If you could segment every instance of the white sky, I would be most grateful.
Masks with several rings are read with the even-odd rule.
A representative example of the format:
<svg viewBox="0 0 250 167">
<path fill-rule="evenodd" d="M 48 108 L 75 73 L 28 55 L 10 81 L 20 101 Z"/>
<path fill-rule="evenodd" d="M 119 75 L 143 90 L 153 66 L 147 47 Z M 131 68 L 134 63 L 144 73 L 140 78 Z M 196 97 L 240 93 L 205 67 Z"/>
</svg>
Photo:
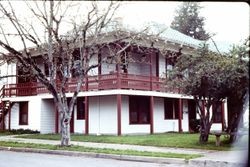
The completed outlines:
<svg viewBox="0 0 250 167">
<path fill-rule="evenodd" d="M 247 3 L 239 2 L 201 2 L 202 9 L 200 15 L 205 17 L 205 28 L 208 32 L 215 33 L 214 40 L 218 41 L 222 41 L 228 43 L 236 43 L 241 42 L 249 36 L 249 24 L 250 20 L 249 11 L 249 6 Z M 129 24 L 130 26 L 135 28 L 143 26 L 150 22 L 155 22 L 169 26 L 173 19 L 177 8 L 182 2 L 146 1 L 124 1 L 126 2 L 121 2 L 121 6 L 117 12 L 116 17 L 123 17 L 123 24 Z M 20 18 L 25 16 L 29 21 L 28 11 L 25 4 L 20 1 L 13 1 L 15 11 Z M 2 19 L 0 24 L 4 26 L 8 31 L 12 32 L 12 30 L 5 25 L 6 21 Z M 80 11 L 72 11 L 71 14 L 74 15 L 75 13 L 83 15 L 85 10 L 81 9 Z M 90 1 L 80 1 L 84 6 L 88 6 L 90 3 Z M 100 4 L 108 4 L 101 0 Z M 38 26 L 34 22 L 32 26 Z"/>
<path fill-rule="evenodd" d="M 249 24 L 250 20 L 249 13 L 249 4 L 242 2 L 200 2 L 202 8 L 199 15 L 205 17 L 205 29 L 209 32 L 216 33 L 216 36 L 213 38 L 217 41 L 224 41 L 236 43 L 241 41 L 245 39 L 249 36 Z M 145 1 L 137 2 L 128 2 L 124 3 L 121 7 L 121 16 L 123 16 L 123 22 L 135 26 L 139 26 L 143 25 L 147 22 L 154 21 L 169 26 L 171 23 L 175 14 L 175 10 L 182 2 L 166 2 L 160 1 L 156 2 L 152 1 Z"/>
</svg>

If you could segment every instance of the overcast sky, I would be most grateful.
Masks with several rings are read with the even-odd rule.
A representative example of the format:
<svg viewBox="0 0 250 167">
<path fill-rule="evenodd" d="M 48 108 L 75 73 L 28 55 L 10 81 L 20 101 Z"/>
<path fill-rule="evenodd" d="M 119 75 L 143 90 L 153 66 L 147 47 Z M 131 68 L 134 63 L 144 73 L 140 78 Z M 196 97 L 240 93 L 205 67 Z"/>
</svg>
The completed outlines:
<svg viewBox="0 0 250 167">
<path fill-rule="evenodd" d="M 249 36 L 249 24 L 250 20 L 249 13 L 249 4 L 242 2 L 200 2 L 201 6 L 203 7 L 200 12 L 201 16 L 205 17 L 205 29 L 209 32 L 216 33 L 215 40 L 220 41 L 225 41 L 229 42 L 236 43 L 245 39 Z M 169 26 L 172 21 L 175 14 L 175 10 L 182 2 L 166 2 L 160 1 L 156 2 L 152 1 L 145 1 L 137 2 L 123 2 L 123 5 L 121 6 L 120 13 L 123 18 L 123 22 L 135 26 L 140 26 L 145 24 L 151 21 L 158 22 L 165 25 Z"/>
<path fill-rule="evenodd" d="M 249 13 L 249 6 L 247 3 L 239 2 L 200 2 L 201 6 L 203 7 L 200 12 L 201 16 L 205 17 L 205 29 L 211 33 L 215 33 L 214 39 L 217 43 L 222 41 L 227 43 L 227 45 L 241 42 L 249 36 L 249 24 L 250 20 Z M 121 17 L 124 24 L 128 24 L 134 28 L 147 25 L 147 23 L 154 22 L 168 26 L 170 25 L 173 19 L 177 8 L 181 3 L 180 1 L 173 1 L 169 2 L 159 1 L 126 1 L 124 2 L 120 2 L 121 6 L 117 12 L 115 17 Z M 29 11 L 23 1 L 12 1 L 14 9 L 19 19 L 23 17 L 32 22 L 33 26 L 39 26 L 34 22 L 32 21 L 31 16 L 28 16 Z M 86 14 L 86 8 L 92 1 L 83 1 L 79 2 L 73 1 L 80 4 L 85 8 L 78 11 L 70 11 L 70 14 L 75 15 L 79 15 Z M 13 28 L 7 25 L 7 19 L 1 19 L 0 25 L 3 26 L 6 32 L 13 33 Z M 37 32 L 43 34 L 43 31 L 36 27 Z M 13 44 L 19 46 L 19 43 L 15 40 L 13 40 Z M 102 1 L 98 4 L 108 4 L 108 2 Z M 71 26 L 64 26 L 63 30 L 65 30 Z M 8 3 L 5 1 L 0 2 L 6 5 Z M 37 1 L 41 4 L 38 6 L 42 5 L 41 1 Z M 75 21 L 77 17 L 73 17 Z"/>
</svg>

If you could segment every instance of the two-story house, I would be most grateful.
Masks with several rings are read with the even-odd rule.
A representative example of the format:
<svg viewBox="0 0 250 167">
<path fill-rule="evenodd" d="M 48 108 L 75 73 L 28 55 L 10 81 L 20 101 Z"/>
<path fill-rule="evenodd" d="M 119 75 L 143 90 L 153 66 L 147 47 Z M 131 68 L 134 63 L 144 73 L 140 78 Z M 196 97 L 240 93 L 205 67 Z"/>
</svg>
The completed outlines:
<svg viewBox="0 0 250 167">
<path fill-rule="evenodd" d="M 190 124 L 192 120 L 198 119 L 197 108 L 192 97 L 183 95 L 180 90 L 169 86 L 166 80 L 169 71 L 173 68 L 177 56 L 184 54 L 196 54 L 198 46 L 202 41 L 196 40 L 170 28 L 159 37 L 167 41 L 165 55 L 158 51 L 160 48 L 154 47 L 149 54 L 135 47 L 131 47 L 127 49 L 121 65 L 116 64 L 111 61 L 103 63 L 90 71 L 81 91 L 78 96 L 73 113 L 71 124 L 71 132 L 85 134 L 112 134 L 116 135 L 131 134 L 146 134 L 170 132 L 192 132 L 193 130 Z M 51 96 L 42 84 L 31 78 L 12 77 L 11 79 L 4 79 L 1 83 L 1 105 L 0 126 L 5 129 L 17 129 L 21 128 L 26 129 L 37 130 L 43 133 L 58 133 L 60 128 L 59 123 L 59 116 L 54 104 L 52 94 Z M 227 121 L 227 106 L 224 102 L 219 109 L 213 112 L 216 114 L 212 129 L 223 129 Z M 7 72 L 13 75 L 18 74 L 17 76 L 26 72 L 13 63 L 1 65 L 1 76 Z M 104 48 L 98 56 L 91 61 L 96 61 L 108 55 Z M 68 90 L 67 97 L 72 95 L 70 87 L 75 85 L 73 78 L 67 89 Z M 47 68 L 46 64 L 41 64 L 41 69 L 46 72 Z M 37 55 L 36 59 L 42 58 Z"/>
</svg>

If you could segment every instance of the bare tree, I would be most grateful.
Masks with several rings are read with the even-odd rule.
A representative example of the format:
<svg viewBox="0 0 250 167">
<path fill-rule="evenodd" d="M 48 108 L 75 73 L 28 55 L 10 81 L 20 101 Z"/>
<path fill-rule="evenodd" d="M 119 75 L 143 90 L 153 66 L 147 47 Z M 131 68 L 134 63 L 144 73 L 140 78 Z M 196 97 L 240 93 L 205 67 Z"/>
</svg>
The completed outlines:
<svg viewBox="0 0 250 167">
<path fill-rule="evenodd" d="M 66 16 L 72 11 L 71 7 L 76 7 L 80 4 L 66 4 L 62 1 L 49 1 L 37 2 L 37 1 L 32 4 L 25 2 L 32 14 L 34 20 L 38 21 L 42 25 L 45 41 L 41 35 L 41 30 L 36 30 L 36 25 L 32 24 L 24 23 L 19 19 L 11 2 L 0 2 L 1 19 L 10 22 L 13 34 L 5 31 L 5 25 L 1 24 L 2 36 L 0 40 L 0 46 L 8 52 L 1 55 L 1 59 L 12 59 L 16 60 L 18 65 L 30 72 L 30 75 L 43 84 L 52 95 L 57 109 L 60 115 L 61 146 L 66 146 L 70 145 L 70 123 L 73 109 L 77 96 L 83 85 L 87 75 L 90 70 L 97 67 L 103 62 L 110 58 L 117 63 L 121 63 L 121 56 L 126 49 L 133 44 L 133 41 L 137 39 L 138 33 L 128 33 L 121 30 L 116 26 L 114 31 L 110 31 L 112 28 L 112 19 L 120 4 L 111 1 L 107 7 L 100 10 L 96 2 L 92 2 L 84 18 L 81 18 L 80 24 L 73 20 L 68 20 Z M 72 79 L 72 73 L 73 72 L 77 83 L 69 103 L 66 96 L 67 90 L 67 85 Z M 109 50 L 108 56 L 100 61 L 93 63 L 91 61 L 104 47 Z M 43 63 L 48 65 L 49 73 L 47 76 L 44 70 L 41 70 L 38 64 L 35 60 L 35 55 L 42 55 L 42 59 Z M 12 43 L 8 40 L 13 36 L 21 44 L 23 49 L 19 49 Z M 66 33 L 62 31 L 64 22 L 72 26 L 72 29 Z"/>
</svg>

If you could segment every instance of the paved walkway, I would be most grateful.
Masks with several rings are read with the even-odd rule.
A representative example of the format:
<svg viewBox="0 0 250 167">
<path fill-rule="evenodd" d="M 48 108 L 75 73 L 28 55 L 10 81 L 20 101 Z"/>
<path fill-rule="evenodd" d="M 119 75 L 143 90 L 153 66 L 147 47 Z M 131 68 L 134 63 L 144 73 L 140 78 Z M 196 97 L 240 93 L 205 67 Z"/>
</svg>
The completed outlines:
<svg viewBox="0 0 250 167">
<path fill-rule="evenodd" d="M 227 151 L 203 150 L 199 149 L 192 149 L 174 148 L 164 147 L 142 146 L 134 145 L 120 144 L 98 143 L 88 142 L 79 142 L 71 141 L 71 145 L 76 145 L 88 147 L 99 148 L 107 148 L 125 150 L 135 150 L 140 151 L 159 152 L 177 153 L 190 154 L 201 154 L 205 156 L 203 157 L 190 160 L 189 164 L 192 166 L 206 167 L 213 166 L 223 166 L 227 167 L 240 166 L 245 166 L 244 163 L 245 163 L 247 158 L 248 158 L 248 148 L 247 146 L 245 150 L 235 151 L 237 150 Z M 16 139 L 14 135 L 12 136 L 0 136 L 0 141 L 11 141 L 25 143 L 47 144 L 55 145 L 59 145 L 60 141 L 49 140 L 31 139 L 17 138 Z"/>
<path fill-rule="evenodd" d="M 85 142 L 81 142 L 71 141 L 71 144 L 80 146 L 98 148 L 108 148 L 113 149 L 128 150 L 146 151 L 153 152 L 169 152 L 174 153 L 193 154 L 200 154 L 204 155 L 207 153 L 211 152 L 215 152 L 216 151 L 200 150 L 196 149 L 192 149 L 172 148 L 161 147 L 145 146 L 132 145 L 122 144 L 117 144 L 103 143 Z M 60 143 L 60 141 L 50 140 L 32 139 L 18 138 L 13 138 L 16 136 L 3 136 L 5 137 L 0 137 L 0 141 L 2 140 L 7 141 L 11 141 L 27 143 L 46 144 L 57 145 L 61 144 Z"/>
</svg>

